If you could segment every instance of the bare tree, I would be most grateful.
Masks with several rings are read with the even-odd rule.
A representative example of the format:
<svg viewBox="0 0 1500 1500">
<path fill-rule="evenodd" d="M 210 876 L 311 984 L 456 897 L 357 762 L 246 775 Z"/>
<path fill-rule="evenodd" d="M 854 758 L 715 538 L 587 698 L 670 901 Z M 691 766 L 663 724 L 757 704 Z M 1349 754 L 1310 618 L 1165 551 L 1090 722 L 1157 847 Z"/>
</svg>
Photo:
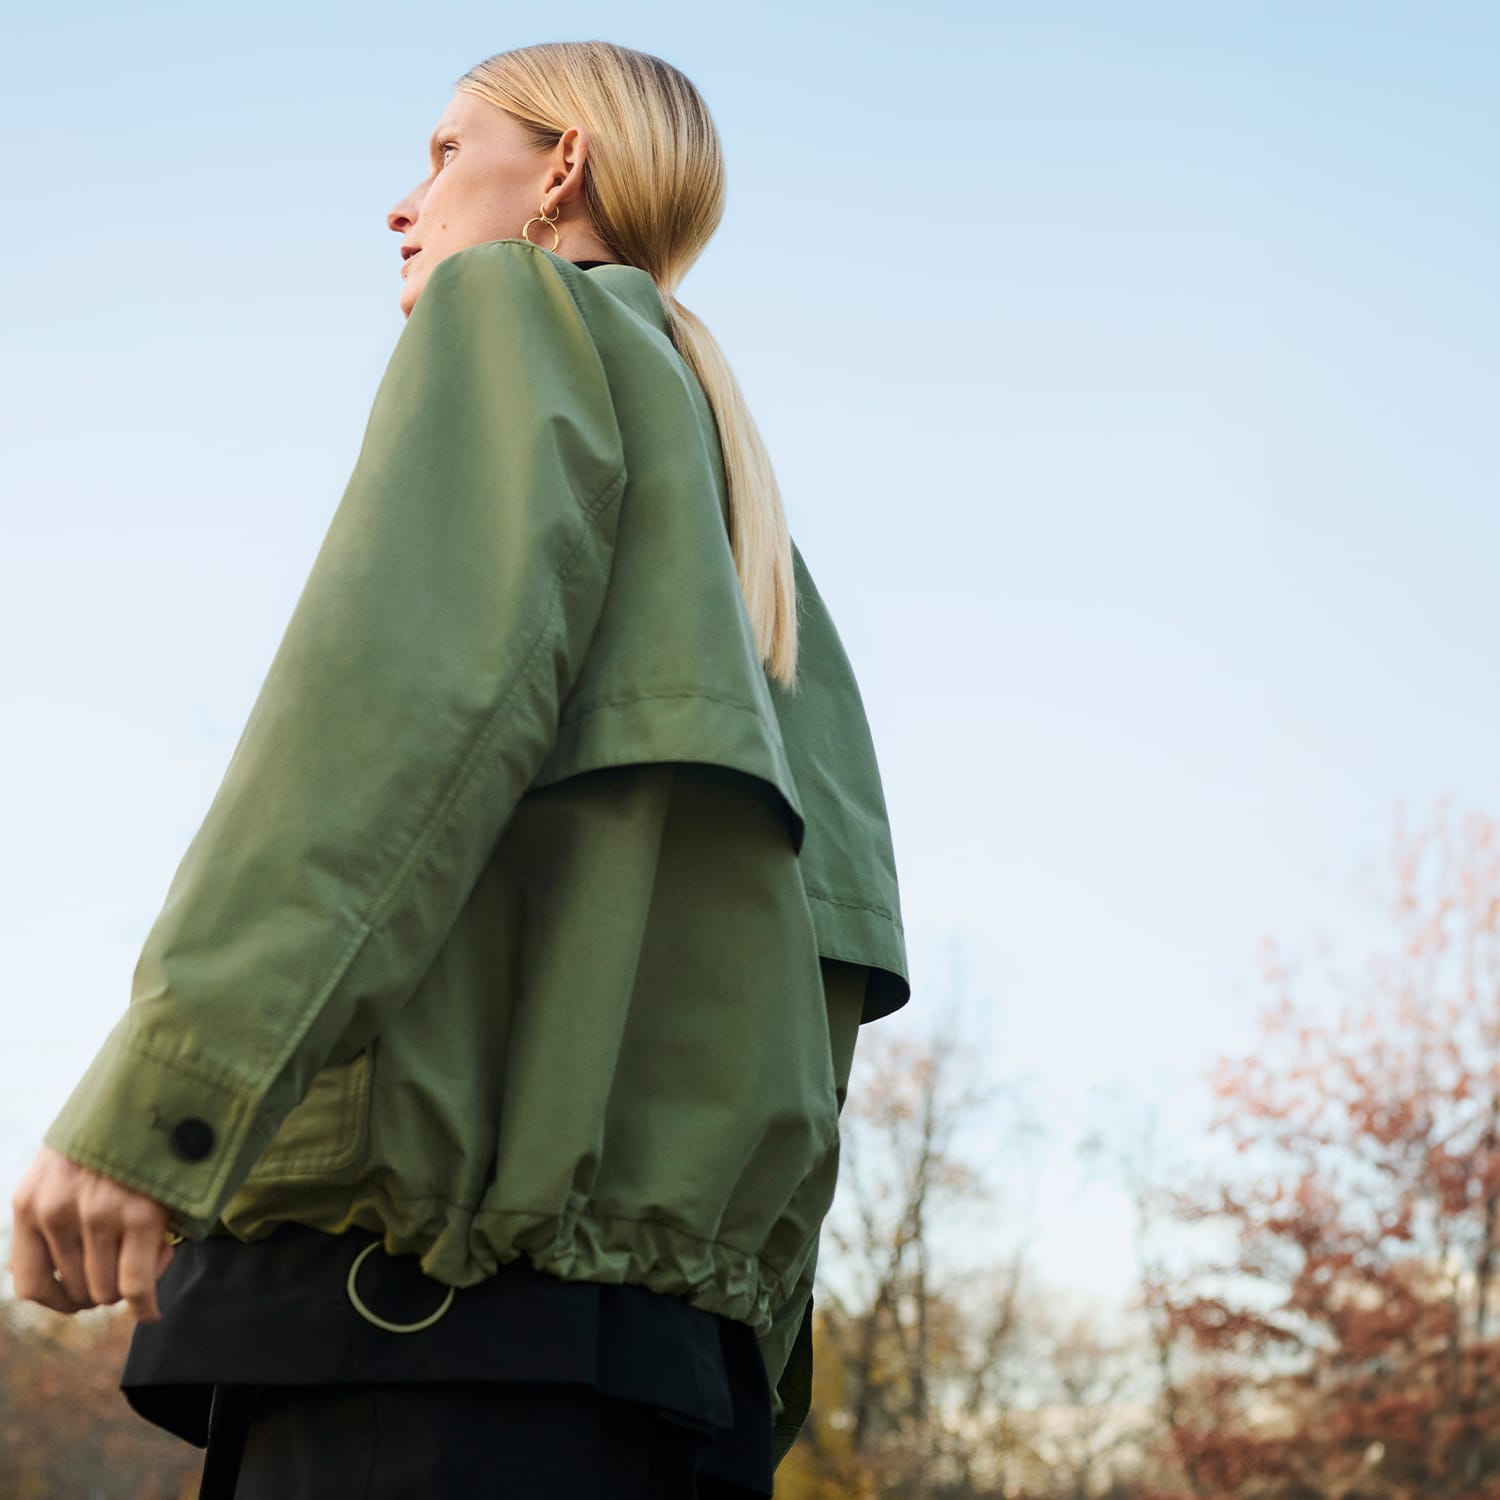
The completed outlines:
<svg viewBox="0 0 1500 1500">
<path fill-rule="evenodd" d="M 1023 1141 L 1028 1123 L 1012 1118 L 1012 1089 L 984 1072 L 985 1056 L 950 1010 L 937 1017 L 929 1040 L 914 1041 L 874 1030 L 862 1035 L 845 1113 L 839 1196 L 825 1232 L 830 1246 L 818 1299 L 845 1373 L 846 1406 L 841 1415 L 853 1452 L 876 1468 L 882 1494 L 900 1494 L 908 1500 L 962 1500 L 999 1492 L 1003 1454 L 1018 1441 L 1009 1409 L 1019 1355 L 1017 1311 L 1023 1252 L 993 1229 L 998 1190 L 986 1173 L 1003 1149 Z M 964 1265 L 953 1250 L 978 1243 L 990 1252 Z"/>
</svg>

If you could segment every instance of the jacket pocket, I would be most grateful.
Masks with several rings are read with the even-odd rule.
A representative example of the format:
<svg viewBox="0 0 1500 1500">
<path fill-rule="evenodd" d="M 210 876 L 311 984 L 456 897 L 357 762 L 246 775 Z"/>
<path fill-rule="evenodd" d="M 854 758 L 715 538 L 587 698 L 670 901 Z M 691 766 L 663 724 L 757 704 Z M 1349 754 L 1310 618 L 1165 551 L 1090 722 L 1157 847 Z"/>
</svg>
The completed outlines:
<svg viewBox="0 0 1500 1500">
<path fill-rule="evenodd" d="M 320 1069 L 305 1097 L 288 1114 L 245 1180 L 252 1183 L 263 1179 L 321 1175 L 347 1167 L 362 1154 L 368 1137 L 372 1088 L 372 1050 L 368 1048 L 348 1061 Z"/>
</svg>

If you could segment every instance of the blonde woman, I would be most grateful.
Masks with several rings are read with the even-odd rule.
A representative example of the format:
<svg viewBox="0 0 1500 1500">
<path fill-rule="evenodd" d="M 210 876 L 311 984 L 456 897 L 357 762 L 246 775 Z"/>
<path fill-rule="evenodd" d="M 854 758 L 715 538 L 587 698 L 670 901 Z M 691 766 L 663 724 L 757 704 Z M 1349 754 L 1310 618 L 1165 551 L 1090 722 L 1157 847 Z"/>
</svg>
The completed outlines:
<svg viewBox="0 0 1500 1500">
<path fill-rule="evenodd" d="M 661 58 L 600 41 L 520 47 L 465 73 L 431 137 L 428 174 L 386 217 L 400 244 L 404 326 L 377 394 L 355 468 L 212 805 L 184 855 L 136 966 L 130 1003 L 65 1105 L 15 1196 L 14 1276 L 19 1293 L 64 1312 L 126 1298 L 139 1320 L 121 1383 L 136 1410 L 206 1450 L 202 1495 L 230 1497 L 765 1496 L 810 1406 L 812 1278 L 839 1165 L 839 1123 L 858 1029 L 909 999 L 895 871 L 876 759 L 850 663 L 788 531 L 770 462 L 720 349 L 675 291 L 720 221 L 724 173 L 715 127 L 693 83 Z"/>
</svg>

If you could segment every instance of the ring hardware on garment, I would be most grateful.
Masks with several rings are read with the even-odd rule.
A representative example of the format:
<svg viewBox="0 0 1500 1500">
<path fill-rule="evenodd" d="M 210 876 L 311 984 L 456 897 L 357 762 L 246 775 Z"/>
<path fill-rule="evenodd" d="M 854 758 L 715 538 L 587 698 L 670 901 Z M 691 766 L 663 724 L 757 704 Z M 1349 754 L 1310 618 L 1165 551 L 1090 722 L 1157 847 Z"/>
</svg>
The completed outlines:
<svg viewBox="0 0 1500 1500">
<path fill-rule="evenodd" d="M 422 1320 L 405 1324 L 397 1324 L 384 1319 L 367 1307 L 360 1297 L 356 1288 L 357 1275 L 361 1264 L 370 1253 L 381 1246 L 381 1242 L 376 1239 L 359 1252 L 350 1267 L 345 1287 L 350 1301 L 358 1313 L 373 1325 L 386 1331 L 400 1334 L 415 1333 L 433 1325 L 446 1313 L 454 1298 L 455 1288 L 448 1285 L 444 1298 L 434 1312 Z"/>
</svg>

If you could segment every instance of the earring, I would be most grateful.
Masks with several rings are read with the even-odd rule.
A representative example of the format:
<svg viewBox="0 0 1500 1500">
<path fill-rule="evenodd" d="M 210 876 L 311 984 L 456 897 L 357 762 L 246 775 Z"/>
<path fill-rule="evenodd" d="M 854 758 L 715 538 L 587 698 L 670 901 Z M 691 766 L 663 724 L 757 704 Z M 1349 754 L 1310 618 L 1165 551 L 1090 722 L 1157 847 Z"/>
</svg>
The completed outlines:
<svg viewBox="0 0 1500 1500">
<path fill-rule="evenodd" d="M 535 243 L 530 240 L 529 227 L 531 223 L 540 221 L 552 228 L 554 236 L 554 243 L 551 249 L 555 253 L 560 242 L 560 233 L 557 227 L 557 223 L 560 218 L 560 207 L 555 213 L 554 217 L 549 219 L 546 215 L 544 201 L 539 210 L 539 216 L 534 216 L 523 226 L 522 237 L 526 239 L 528 243 Z"/>
</svg>

